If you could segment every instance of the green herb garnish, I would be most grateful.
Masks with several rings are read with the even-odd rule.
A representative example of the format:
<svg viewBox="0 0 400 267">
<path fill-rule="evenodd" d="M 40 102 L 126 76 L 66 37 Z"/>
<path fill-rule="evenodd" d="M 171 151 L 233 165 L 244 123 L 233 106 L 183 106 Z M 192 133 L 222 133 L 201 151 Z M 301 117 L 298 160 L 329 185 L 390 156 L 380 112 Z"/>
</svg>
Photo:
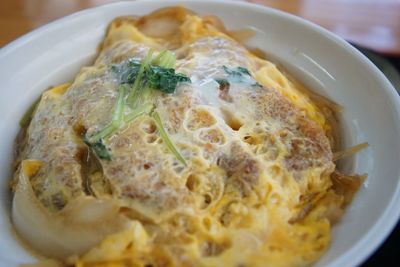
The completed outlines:
<svg viewBox="0 0 400 267">
<path fill-rule="evenodd" d="M 184 159 L 175 146 L 168 135 L 164 127 L 163 126 L 161 119 L 159 115 L 155 110 L 151 115 L 154 120 L 159 131 L 161 137 L 169 149 L 177 158 L 182 163 L 186 166 L 187 166 L 185 159 Z"/>
<path fill-rule="evenodd" d="M 152 58 L 153 50 L 150 49 L 148 53 L 141 63 L 138 71 L 136 70 L 136 66 L 132 68 L 132 73 L 130 76 L 132 76 L 133 82 L 127 101 L 131 108 L 135 108 L 139 103 L 141 93 L 145 91 L 148 87 L 147 83 L 147 79 L 146 70 L 150 67 L 152 60 Z M 125 81 L 121 79 L 120 83 L 122 84 L 125 83 L 130 84 L 131 81 Z M 133 73 L 136 73 L 137 71 L 137 74 L 135 78 L 133 75 Z M 128 70 L 129 71 L 130 67 Z"/>
<path fill-rule="evenodd" d="M 251 74 L 247 68 L 241 67 L 230 68 L 224 65 L 223 68 L 228 77 L 224 78 L 215 78 L 214 80 L 218 82 L 220 86 L 220 87 L 224 87 L 230 84 L 231 83 L 244 83 L 252 86 L 256 86 L 261 87 L 261 85 L 256 81 L 252 78 Z"/>
<path fill-rule="evenodd" d="M 152 60 L 152 64 L 166 68 L 175 68 L 176 59 L 175 55 L 171 52 L 167 50 L 165 50 L 161 52 Z"/>
<path fill-rule="evenodd" d="M 152 66 L 148 71 L 148 81 L 150 88 L 155 89 L 168 94 L 172 94 L 175 90 L 178 83 L 183 82 L 190 82 L 190 78 L 183 74 L 175 73 L 175 69 L 171 68 L 165 68 L 157 66 Z"/>
<path fill-rule="evenodd" d="M 103 140 L 101 139 L 93 143 L 94 142 L 91 142 L 85 138 L 84 141 L 91 149 L 100 159 L 111 160 L 111 156 L 104 143 L 103 144 Z"/>
<path fill-rule="evenodd" d="M 214 80 L 219 84 L 220 88 L 224 88 L 230 85 L 229 81 L 227 79 L 223 78 L 215 78 Z"/>
<path fill-rule="evenodd" d="M 117 76 L 119 83 L 119 95 L 115 106 L 112 120 L 110 124 L 100 131 L 92 136 L 87 138 L 85 143 L 88 144 L 99 158 L 111 160 L 111 156 L 102 141 L 108 138 L 126 124 L 132 121 L 143 114 L 149 114 L 155 121 L 161 136 L 167 146 L 171 151 L 182 163 L 186 165 L 185 161 L 173 144 L 164 128 L 159 115 L 155 110 L 155 105 L 151 97 L 154 89 L 164 93 L 171 94 L 175 92 L 178 83 L 183 82 L 191 82 L 189 77 L 183 74 L 175 72 L 175 65 L 176 59 L 173 53 L 167 50 L 160 52 L 157 56 L 153 58 L 153 51 L 149 50 L 148 54 L 141 62 L 136 60 L 128 60 L 118 65 L 114 65 L 110 68 Z M 127 114 L 125 114 L 125 107 L 128 106 L 132 110 Z"/>
<path fill-rule="evenodd" d="M 116 131 L 117 131 L 123 122 L 124 118 L 124 109 L 125 101 L 127 86 L 123 84 L 119 86 L 119 93 L 116 104 L 114 110 L 112 119 L 110 124 L 96 134 L 88 138 L 88 142 L 92 144 L 96 144 L 99 140 L 104 139 L 108 137 L 114 133 Z"/>
<path fill-rule="evenodd" d="M 190 82 L 190 78 L 183 74 L 175 72 L 175 55 L 171 52 L 166 50 L 161 52 L 153 59 L 152 58 L 153 51 L 149 51 L 149 52 L 142 62 L 135 60 L 129 60 L 119 65 L 112 66 L 112 70 L 118 75 L 121 84 L 129 84 L 131 88 L 127 101 L 130 107 L 135 108 L 139 103 L 140 95 L 148 89 L 158 90 L 165 93 L 170 94 L 174 93 L 179 82 Z"/>
<path fill-rule="evenodd" d="M 149 103 L 142 105 L 126 115 L 123 122 L 128 123 L 134 120 L 140 116 L 146 114 L 151 114 L 154 109 L 154 105 Z"/>
</svg>

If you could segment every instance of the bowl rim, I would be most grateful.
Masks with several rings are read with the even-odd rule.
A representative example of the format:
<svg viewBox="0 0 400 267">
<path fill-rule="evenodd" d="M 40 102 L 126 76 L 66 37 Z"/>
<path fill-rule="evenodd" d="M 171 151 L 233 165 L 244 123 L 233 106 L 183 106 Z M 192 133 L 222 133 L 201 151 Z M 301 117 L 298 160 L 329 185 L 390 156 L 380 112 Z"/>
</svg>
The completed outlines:
<svg viewBox="0 0 400 267">
<path fill-rule="evenodd" d="M 378 81 L 383 85 L 380 89 L 389 97 L 390 104 L 399 122 L 395 127 L 400 128 L 400 97 L 394 87 L 379 69 L 366 57 L 362 53 L 340 37 L 318 25 L 307 20 L 292 14 L 269 7 L 243 1 L 219 0 L 183 0 L 179 1 L 175 0 L 142 0 L 130 1 L 126 0 L 102 5 L 82 10 L 52 21 L 29 32 L 8 43 L 0 49 L 0 60 L 8 54 L 17 50 L 22 46 L 27 44 L 32 40 L 37 38 L 44 34 L 49 30 L 59 27 L 65 22 L 76 19 L 94 12 L 106 10 L 111 7 L 128 5 L 153 4 L 162 3 L 162 6 L 171 5 L 183 5 L 193 3 L 198 3 L 203 5 L 219 3 L 218 4 L 235 6 L 241 8 L 251 9 L 251 11 L 261 11 L 266 14 L 284 17 L 294 23 L 300 24 L 315 31 L 342 48 L 356 60 L 358 64 L 364 65 L 373 75 L 373 79 Z M 394 193 L 387 206 L 368 233 L 359 239 L 354 246 L 338 257 L 327 266 L 358 266 L 376 251 L 393 230 L 400 217 L 400 182 L 398 182 Z"/>
</svg>

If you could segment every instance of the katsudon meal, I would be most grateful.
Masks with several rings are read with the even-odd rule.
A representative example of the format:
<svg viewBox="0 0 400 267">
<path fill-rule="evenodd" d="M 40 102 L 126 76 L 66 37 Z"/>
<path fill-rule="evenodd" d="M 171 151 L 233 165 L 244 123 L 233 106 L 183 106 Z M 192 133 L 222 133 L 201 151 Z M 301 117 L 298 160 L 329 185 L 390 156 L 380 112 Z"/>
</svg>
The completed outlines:
<svg viewBox="0 0 400 267">
<path fill-rule="evenodd" d="M 112 21 L 98 50 L 98 55 L 93 65 L 81 69 L 73 81 L 47 89 L 20 122 L 21 130 L 15 145 L 14 173 L 10 184 L 13 195 L 12 220 L 19 238 L 40 256 L 35 266 L 52 263 L 56 266 L 153 266 L 270 266 L 277 267 L 308 266 L 317 261 L 330 246 L 332 225 L 339 220 L 363 180 L 361 175 L 341 173 L 336 166 L 337 160 L 352 154 L 363 148 L 363 144 L 340 151 L 340 133 L 336 118 L 340 106 L 308 90 L 257 50 L 248 49 L 243 43 L 244 32 L 227 30 L 217 17 L 199 15 L 182 7 L 170 7 L 139 17 L 119 17 Z"/>
</svg>

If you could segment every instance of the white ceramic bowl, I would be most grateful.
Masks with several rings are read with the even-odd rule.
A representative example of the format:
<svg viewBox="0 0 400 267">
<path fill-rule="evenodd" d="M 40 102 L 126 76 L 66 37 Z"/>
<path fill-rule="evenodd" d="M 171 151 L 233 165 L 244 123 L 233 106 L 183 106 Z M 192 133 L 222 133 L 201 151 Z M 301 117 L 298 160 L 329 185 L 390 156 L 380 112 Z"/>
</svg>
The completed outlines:
<svg viewBox="0 0 400 267">
<path fill-rule="evenodd" d="M 344 41 L 323 29 L 300 18 L 275 10 L 255 5 L 229 1 L 150 1 L 121 2 L 83 11 L 56 21 L 38 29 L 16 40 L 0 50 L 0 174 L 1 178 L 0 227 L 0 266 L 15 266 L 21 263 L 31 262 L 33 258 L 15 239 L 9 217 L 10 209 L 10 197 L 8 182 L 11 174 L 12 150 L 13 141 L 18 131 L 18 122 L 26 109 L 46 87 L 71 80 L 78 71 L 80 67 L 91 62 L 95 56 L 96 47 L 103 37 L 107 24 L 117 16 L 133 14 L 145 14 L 161 7 L 181 4 L 201 14 L 214 14 L 221 18 L 230 29 L 251 27 L 257 30 L 257 34 L 250 44 L 260 48 L 284 65 L 294 76 L 317 92 L 324 95 L 346 107 L 341 119 L 342 130 L 346 146 L 368 141 L 370 145 L 368 149 L 343 162 L 341 168 L 355 173 L 368 173 L 368 178 L 341 221 L 333 230 L 333 240 L 330 249 L 315 266 L 356 266 L 364 260 L 379 246 L 395 225 L 400 213 L 400 163 L 400 104 L 399 97 L 392 86 L 373 64 L 356 50 Z"/>
</svg>

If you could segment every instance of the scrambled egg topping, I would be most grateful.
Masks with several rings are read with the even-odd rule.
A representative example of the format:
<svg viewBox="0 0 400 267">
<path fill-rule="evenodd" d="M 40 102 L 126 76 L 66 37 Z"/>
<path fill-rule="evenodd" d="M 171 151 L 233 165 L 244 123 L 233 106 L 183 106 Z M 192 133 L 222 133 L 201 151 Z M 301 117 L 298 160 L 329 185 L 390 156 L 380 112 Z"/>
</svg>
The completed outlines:
<svg viewBox="0 0 400 267">
<path fill-rule="evenodd" d="M 257 57 L 236 41 L 216 18 L 209 16 L 201 17 L 183 8 L 169 8 L 138 18 L 118 18 L 112 22 L 100 47 L 100 53 L 94 65 L 83 68 L 73 83 L 60 86 L 44 93 L 26 133 L 25 141 L 19 151 L 16 165 L 24 162 L 33 192 L 43 207 L 53 215 L 64 211 L 74 200 L 85 197 L 118 201 L 118 213 L 126 218 L 127 224 L 119 231 L 105 234 L 104 239 L 80 251 L 73 248 L 60 259 L 64 265 L 92 266 L 308 266 L 319 258 L 329 246 L 331 222 L 340 215 L 346 199 L 343 191 L 335 189 L 335 166 L 332 160 L 331 127 L 321 109 L 271 62 Z M 188 164 L 182 164 L 166 147 L 151 116 L 145 115 L 139 117 L 104 142 L 112 156 L 111 160 L 99 159 L 89 153 L 80 136 L 97 132 L 109 123 L 118 92 L 118 86 L 108 66 L 133 58 L 142 60 L 150 48 L 158 51 L 169 49 L 177 55 L 177 71 L 189 76 L 193 82 L 180 84 L 173 95 L 158 92 L 154 95 L 157 110 L 170 137 Z M 222 66 L 246 68 L 261 86 L 253 86 L 243 83 L 231 84 L 229 88 L 221 88 L 214 78 L 226 76 Z M 18 191 L 19 178 L 24 169 L 19 167 L 12 182 L 13 191 Z"/>
</svg>

